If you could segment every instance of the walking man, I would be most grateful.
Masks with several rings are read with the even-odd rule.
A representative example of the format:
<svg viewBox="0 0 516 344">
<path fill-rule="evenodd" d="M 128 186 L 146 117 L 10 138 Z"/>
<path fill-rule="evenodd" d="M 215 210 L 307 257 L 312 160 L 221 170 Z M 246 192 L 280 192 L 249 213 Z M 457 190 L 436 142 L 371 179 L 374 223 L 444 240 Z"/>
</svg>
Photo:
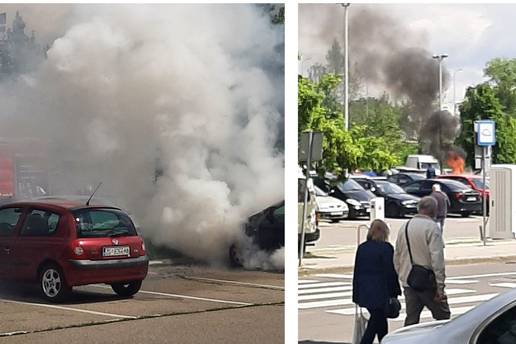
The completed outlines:
<svg viewBox="0 0 516 344">
<path fill-rule="evenodd" d="M 437 201 L 437 209 L 436 222 L 438 223 L 441 236 L 443 236 L 444 228 L 444 223 L 447 216 L 448 207 L 451 206 L 450 200 L 446 194 L 442 192 L 439 184 L 433 184 L 432 189 L 432 193 L 429 195 Z"/>
<path fill-rule="evenodd" d="M 394 266 L 403 285 L 406 305 L 406 313 L 405 326 L 419 323 L 422 310 L 426 306 L 431 312 L 434 319 L 439 320 L 449 319 L 451 314 L 444 289 L 445 273 L 443 245 L 442 237 L 434 220 L 437 212 L 437 202 L 433 197 L 427 196 L 420 200 L 418 208 L 418 214 L 404 225 L 398 233 L 394 255 Z M 435 284 L 423 291 L 417 291 L 408 285 L 407 280 L 413 265 L 419 265 L 432 270 L 435 275 Z"/>
</svg>

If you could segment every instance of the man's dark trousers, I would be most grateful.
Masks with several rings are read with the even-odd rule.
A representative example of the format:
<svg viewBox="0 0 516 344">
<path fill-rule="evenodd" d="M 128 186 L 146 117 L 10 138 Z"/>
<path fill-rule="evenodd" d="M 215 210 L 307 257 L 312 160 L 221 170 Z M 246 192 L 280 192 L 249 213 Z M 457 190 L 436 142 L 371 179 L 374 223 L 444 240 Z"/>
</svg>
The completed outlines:
<svg viewBox="0 0 516 344">
<path fill-rule="evenodd" d="M 434 290 L 430 290 L 422 292 L 418 292 L 409 287 L 405 287 L 404 291 L 406 307 L 406 317 L 404 325 L 405 326 L 416 324 L 420 322 L 420 314 L 425 306 L 431 311 L 432 315 L 435 320 L 443 320 L 450 319 L 451 313 L 447 301 L 438 302 L 434 300 L 435 294 L 436 294 Z"/>
</svg>

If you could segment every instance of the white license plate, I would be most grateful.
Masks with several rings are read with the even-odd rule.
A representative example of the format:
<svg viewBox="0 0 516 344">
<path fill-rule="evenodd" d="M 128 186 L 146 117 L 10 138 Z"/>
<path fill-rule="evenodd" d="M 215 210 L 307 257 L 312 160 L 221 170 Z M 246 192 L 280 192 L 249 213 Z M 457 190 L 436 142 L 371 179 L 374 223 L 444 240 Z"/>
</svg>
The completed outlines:
<svg viewBox="0 0 516 344">
<path fill-rule="evenodd" d="M 130 255 L 130 251 L 129 246 L 116 246 L 112 247 L 103 247 L 103 257 L 120 256 L 128 256 Z"/>
<path fill-rule="evenodd" d="M 470 201 L 475 201 L 478 199 L 475 197 L 469 197 L 465 200 Z"/>
<path fill-rule="evenodd" d="M 343 212 L 331 212 L 330 214 L 333 216 L 338 216 L 343 215 Z"/>
</svg>

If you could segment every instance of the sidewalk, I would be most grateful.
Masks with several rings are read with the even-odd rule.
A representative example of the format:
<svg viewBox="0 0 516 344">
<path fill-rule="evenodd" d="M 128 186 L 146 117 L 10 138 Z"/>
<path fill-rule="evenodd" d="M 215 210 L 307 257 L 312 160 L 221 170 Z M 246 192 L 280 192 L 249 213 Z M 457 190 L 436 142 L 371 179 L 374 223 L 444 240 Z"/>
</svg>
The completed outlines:
<svg viewBox="0 0 516 344">
<path fill-rule="evenodd" d="M 485 247 L 481 241 L 470 239 L 471 240 L 455 240 L 447 241 L 444 251 L 446 264 L 470 264 L 474 263 L 516 260 L 516 240 L 488 240 Z M 352 272 L 354 264 L 356 245 L 350 245 L 337 248 L 308 249 L 307 253 L 303 260 L 303 264 L 298 271 L 299 275 L 324 272 Z"/>
</svg>

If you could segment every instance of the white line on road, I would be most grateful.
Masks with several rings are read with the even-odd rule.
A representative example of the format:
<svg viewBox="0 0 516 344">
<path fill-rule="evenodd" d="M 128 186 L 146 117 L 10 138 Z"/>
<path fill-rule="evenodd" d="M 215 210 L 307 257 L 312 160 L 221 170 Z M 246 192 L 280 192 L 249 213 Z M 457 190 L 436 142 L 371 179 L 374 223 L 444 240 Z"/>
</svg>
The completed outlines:
<svg viewBox="0 0 516 344">
<path fill-rule="evenodd" d="M 49 308 L 64 310 L 72 311 L 91 314 L 98 315 L 113 317 L 118 318 L 135 319 L 138 317 L 134 316 L 122 315 L 117 314 L 100 312 L 75 308 L 53 305 L 37 303 L 26 302 L 3 299 L 0 299 L 0 302 L 19 304 L 34 306 Z"/>
<path fill-rule="evenodd" d="M 314 283 L 319 282 L 318 280 L 298 280 L 298 284 Z"/>
<path fill-rule="evenodd" d="M 457 304 L 461 304 L 486 301 L 498 295 L 498 293 L 492 293 L 488 294 L 484 294 L 464 297 L 450 298 L 447 303 L 451 305 Z M 336 310 L 326 311 L 329 313 L 333 313 L 343 315 L 355 315 L 355 310 L 354 306 L 349 308 L 345 308 Z M 405 309 L 405 305 L 406 304 L 402 303 L 402 309 Z M 367 312 L 367 310 L 365 309 L 362 311 Z"/>
<path fill-rule="evenodd" d="M 204 281 L 208 281 L 225 283 L 232 284 L 250 286 L 273 289 L 282 290 L 284 290 L 284 287 L 280 286 L 271 285 L 259 284 L 244 282 L 229 280 L 214 279 L 201 277 L 187 276 L 186 278 L 188 279 Z"/>
<path fill-rule="evenodd" d="M 456 316 L 465 313 L 475 307 L 473 306 L 464 306 L 466 307 L 462 307 L 452 308 L 450 309 L 452 316 Z M 333 310 L 325 311 L 328 313 L 336 314 L 341 315 L 354 315 L 354 308 L 349 308 L 351 309 Z M 430 311 L 423 311 L 421 314 L 420 318 L 423 319 L 428 318 L 432 318 L 432 315 Z M 404 321 L 406 317 L 406 313 L 402 312 L 401 312 L 398 318 L 394 319 L 389 319 L 392 321 Z M 365 313 L 367 313 L 367 310 L 364 310 Z"/>
<path fill-rule="evenodd" d="M 477 283 L 480 281 L 476 280 L 472 280 L 458 279 L 446 279 L 445 282 L 445 284 L 470 284 Z"/>
<path fill-rule="evenodd" d="M 307 302 L 298 304 L 298 309 L 305 309 L 318 308 L 327 307 L 340 306 L 349 305 L 353 304 L 352 300 L 348 298 L 349 299 L 341 299 L 322 301 Z M 446 291 L 447 295 L 454 295 L 475 292 L 474 290 L 468 289 L 449 289 Z M 405 298 L 402 296 L 398 299 L 402 300 Z"/>
<path fill-rule="evenodd" d="M 298 285 L 298 289 L 304 289 L 321 287 L 340 286 L 349 286 L 350 284 L 351 283 L 335 282 L 325 282 L 321 283 L 310 283 L 306 284 Z"/>
<path fill-rule="evenodd" d="M 330 292 L 344 291 L 348 291 L 352 290 L 352 286 L 344 286 L 340 287 L 335 287 L 321 288 L 298 290 L 298 295 L 312 294 Z"/>
<path fill-rule="evenodd" d="M 298 301 L 316 300 L 319 299 L 328 299 L 340 297 L 348 297 L 352 295 L 352 294 L 351 290 L 347 292 L 342 292 L 328 293 L 312 295 L 306 295 L 298 296 Z"/>
<path fill-rule="evenodd" d="M 353 277 L 353 275 L 351 274 L 317 274 L 316 277 L 332 278 L 343 279 L 352 279 Z"/>
<path fill-rule="evenodd" d="M 235 301 L 232 301 L 216 299 L 207 298 L 191 296 L 178 294 L 173 294 L 160 292 L 146 291 L 140 290 L 138 293 L 148 294 L 155 295 L 171 297 L 176 298 L 190 299 L 204 301 L 219 303 L 234 304 L 238 305 L 247 306 L 253 305 L 252 303 L 248 303 Z M 101 285 L 94 284 L 90 286 L 94 286 L 100 288 L 111 289 L 111 287 L 109 287 Z"/>
<path fill-rule="evenodd" d="M 507 282 L 503 283 L 489 283 L 489 285 L 494 287 L 511 288 L 516 288 L 516 283 L 512 283 Z"/>
<path fill-rule="evenodd" d="M 476 275 L 460 276 L 456 276 L 450 277 L 448 278 L 454 280 L 456 279 L 473 278 L 494 277 L 501 276 L 505 276 L 516 275 L 516 272 L 501 272 L 499 273 L 482 274 Z"/>
</svg>

